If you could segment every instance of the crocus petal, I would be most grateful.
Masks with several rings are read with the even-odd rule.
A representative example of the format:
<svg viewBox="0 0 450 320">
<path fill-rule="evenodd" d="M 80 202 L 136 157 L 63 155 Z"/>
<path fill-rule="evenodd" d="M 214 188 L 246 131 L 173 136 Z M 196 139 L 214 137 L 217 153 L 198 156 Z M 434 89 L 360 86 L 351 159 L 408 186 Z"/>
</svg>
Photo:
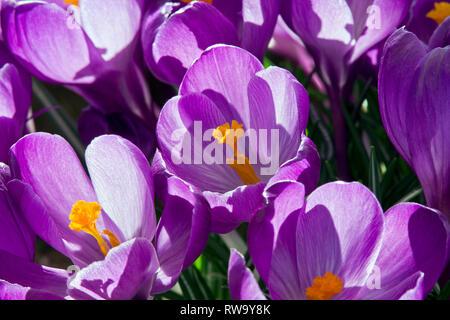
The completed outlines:
<svg viewBox="0 0 450 320">
<path fill-rule="evenodd" d="M 40 290 L 36 290 L 28 287 L 24 287 L 17 284 L 12 284 L 6 281 L 0 280 L 0 300 L 62 300 L 63 298 L 48 292 Z"/>
<path fill-rule="evenodd" d="M 163 202 L 165 206 L 159 222 L 155 242 L 155 247 L 157 252 L 160 265 L 152 290 L 152 294 L 168 291 L 176 282 L 182 270 L 192 264 L 205 248 L 209 236 L 210 228 L 210 216 L 208 204 L 200 195 L 192 192 L 190 186 L 179 179 L 175 177 L 170 177 L 167 181 L 166 189 L 167 193 Z"/>
<path fill-rule="evenodd" d="M 19 180 L 15 179 L 8 182 L 8 189 L 15 207 L 18 210 L 35 234 L 54 248 L 63 254 L 72 258 L 74 263 L 83 265 L 87 262 L 81 262 L 76 258 L 72 256 L 70 251 L 63 242 L 63 235 L 55 221 L 48 213 L 43 202 L 36 194 L 31 186 Z M 89 261 L 90 257 L 82 257 L 82 260 Z"/>
<path fill-rule="evenodd" d="M 61 297 L 65 297 L 67 288 L 66 284 L 68 276 L 67 271 L 43 266 L 30 262 L 0 249 L 0 279 L 5 280 L 10 283 L 17 284 L 26 287 L 30 287 L 34 289 L 50 292 Z"/>
<path fill-rule="evenodd" d="M 302 184 L 290 181 L 280 181 L 265 190 L 264 194 L 271 205 L 254 214 L 249 224 L 247 236 L 250 255 L 255 266 L 264 282 L 268 283 L 271 266 L 272 252 L 278 240 L 281 227 L 291 214 L 297 215 L 299 210 L 304 206 L 305 187 Z M 295 239 L 293 239 L 294 243 L 295 246 Z"/>
<path fill-rule="evenodd" d="M 8 63 L 0 69 L 0 117 L 6 117 L 14 119 L 17 123 L 19 133 L 23 133 L 24 126 L 31 101 L 31 78 L 21 68 L 9 63 Z"/>
<path fill-rule="evenodd" d="M 202 94 L 189 94 L 184 96 L 177 96 L 168 101 L 162 110 L 157 125 L 157 134 L 160 150 L 170 171 L 189 183 L 194 185 L 203 190 L 208 190 L 220 192 L 224 192 L 235 189 L 243 183 L 234 170 L 226 164 L 227 147 L 213 140 L 212 130 L 230 121 L 214 103 L 211 99 Z M 211 164 L 207 163 L 203 155 L 210 144 L 217 145 L 222 151 L 221 161 L 216 161 L 217 156 L 210 160 Z M 205 135 L 209 129 L 209 136 Z"/>
<path fill-rule="evenodd" d="M 79 4 L 81 17 L 81 24 L 84 30 L 97 49 L 105 50 L 101 57 L 106 61 L 116 58 L 115 64 L 119 58 L 127 62 L 134 51 L 134 46 L 138 37 L 141 23 L 141 14 L 144 4 L 144 0 L 109 0 L 107 6 L 102 0 L 81 0 Z M 126 57 L 118 57 L 119 54 Z"/>
<path fill-rule="evenodd" d="M 34 253 L 35 237 L 28 225 L 21 215 L 19 215 L 9 194 L 8 191 L 3 189 L 1 179 L 0 180 L 0 249 L 8 252 L 29 261 L 34 260 Z"/>
<path fill-rule="evenodd" d="M 381 277 L 381 290 L 390 290 L 405 279 L 419 272 L 423 273 L 423 279 L 422 296 L 425 296 L 432 288 L 437 281 L 445 265 L 446 261 L 447 232 L 439 213 L 421 205 L 409 203 L 401 203 L 388 210 L 385 215 L 386 218 L 385 231 L 382 248 L 375 264 L 379 268 Z"/>
<path fill-rule="evenodd" d="M 302 40 L 315 59 L 320 72 L 325 77 L 324 80 L 327 84 L 334 83 L 342 86 L 345 80 L 347 71 L 344 65 L 345 56 L 351 48 L 351 41 L 353 37 L 352 30 L 347 27 L 352 26 L 354 22 L 351 10 L 346 1 L 328 1 L 322 0 L 316 1 L 288 0 L 282 2 L 281 12 L 283 18 L 288 25 Z"/>
<path fill-rule="evenodd" d="M 450 92 L 447 85 L 450 81 L 450 49 L 446 48 L 434 48 L 419 64 L 413 76 L 413 82 L 406 98 L 406 104 L 408 108 L 405 112 L 407 135 L 408 141 L 415 141 L 410 144 L 410 149 L 412 166 L 422 185 L 428 205 L 445 213 L 450 219 L 450 146 L 448 142 L 450 138 L 450 132 L 447 127 L 450 120 L 450 109 L 447 104 L 450 99 Z"/>
<path fill-rule="evenodd" d="M 386 43 L 382 60 L 380 65 L 380 69 L 378 81 L 380 110 L 383 124 L 390 139 L 402 157 L 411 165 L 411 158 L 407 134 L 406 114 L 410 112 L 410 106 L 406 102 L 408 98 L 410 83 L 404 79 L 413 79 L 413 74 L 419 61 L 424 57 L 427 51 L 426 46 L 413 34 L 401 29 L 393 33 Z"/>
<path fill-rule="evenodd" d="M 388 36 L 404 20 L 410 9 L 412 0 L 389 0 L 391 1 L 377 0 L 364 1 L 358 0 L 350 1 L 352 9 L 357 6 L 359 7 L 358 14 L 352 14 L 356 23 L 362 19 L 363 23 L 359 25 L 365 29 L 365 32 L 360 36 L 357 39 L 354 49 L 350 58 L 350 63 L 355 61 L 365 52 L 370 48 Z M 354 31 L 358 32 L 357 27 L 359 26 L 354 26 Z M 361 6 L 362 3 L 366 3 L 365 5 Z"/>
<path fill-rule="evenodd" d="M 250 270 L 246 267 L 245 260 L 241 253 L 232 248 L 230 254 L 228 269 L 228 284 L 230 292 L 231 298 L 234 300 L 265 300 L 267 299 L 261 290 L 254 276 Z"/>
<path fill-rule="evenodd" d="M 159 266 L 156 253 L 154 247 L 148 240 L 141 238 L 136 238 L 128 241 L 110 250 L 104 260 L 93 263 L 77 272 L 68 285 L 68 290 L 69 294 L 72 298 L 85 300 L 91 299 L 104 300 L 102 299 L 125 300 L 136 298 L 147 299 L 152 285 L 155 273 Z"/>
<path fill-rule="evenodd" d="M 379 289 L 375 288 L 371 289 L 366 286 L 361 288 L 359 292 L 353 296 L 347 297 L 348 300 L 423 300 L 425 296 L 424 295 L 423 285 L 424 277 L 423 273 L 418 272 L 405 278 L 399 279 L 395 286 L 388 287 L 384 289 L 383 288 Z M 336 295 L 336 298 L 344 298 L 344 295 Z"/>
<path fill-rule="evenodd" d="M 236 29 L 224 15 L 213 6 L 202 2 L 193 2 L 172 14 L 158 29 L 156 35 L 151 30 L 155 26 L 151 23 L 147 22 L 146 26 L 151 29 L 144 29 L 143 33 L 144 52 L 147 63 L 151 71 L 155 70 L 155 73 L 161 80 L 178 86 L 181 82 L 186 71 L 189 67 L 201 54 L 206 49 L 210 46 L 219 43 L 237 45 L 239 41 Z"/>
<path fill-rule="evenodd" d="M 94 188 L 101 206 L 112 221 L 120 230 L 123 238 L 118 240 L 123 241 L 138 237 L 153 239 L 156 227 L 156 218 L 154 210 L 154 200 L 153 181 L 149 162 L 138 148 L 127 140 L 115 135 L 104 135 L 93 140 L 86 150 L 86 162 Z M 109 225 L 105 224 L 107 230 Z"/>
<path fill-rule="evenodd" d="M 2 138 L 0 142 L 0 162 L 7 162 L 7 155 L 9 147 L 18 140 L 23 133 L 25 125 L 27 113 L 31 102 L 31 79 L 22 69 L 12 64 L 6 63 L 0 70 L 0 134 Z M 0 46 L 0 54 L 4 50 L 3 46 Z"/>
<path fill-rule="evenodd" d="M 283 164 L 281 166 L 273 177 L 268 181 L 267 188 L 268 188 L 278 181 L 289 180 L 298 181 L 304 185 L 306 194 L 310 194 L 316 187 L 319 181 L 321 162 L 316 146 L 311 140 L 304 135 L 302 135 L 301 143 L 296 156 Z"/>
<path fill-rule="evenodd" d="M 220 193 L 205 191 L 203 194 L 207 200 L 211 208 L 211 231 L 218 233 L 228 233 L 244 222 L 249 222 L 253 214 L 264 205 L 264 198 L 262 195 L 265 186 L 262 182 L 257 184 L 241 186 L 231 191 L 222 194 Z"/>
<path fill-rule="evenodd" d="M 430 49 L 447 46 L 450 42 L 450 19 L 448 18 L 438 26 L 433 33 L 429 41 L 429 45 Z"/>
<path fill-rule="evenodd" d="M 244 128 L 249 128 L 250 111 L 249 108 L 248 96 L 246 88 L 256 72 L 263 70 L 263 66 L 258 59 L 243 49 L 231 46 L 223 45 L 215 45 L 206 50 L 194 64 L 189 68 L 181 85 L 179 95 L 185 95 L 191 93 L 202 93 L 211 98 L 217 105 L 220 110 L 231 110 L 233 119 L 227 119 L 228 123 L 232 120 L 239 121 L 244 124 Z"/>
<path fill-rule="evenodd" d="M 432 0 L 415 0 L 412 6 L 411 12 L 411 16 L 409 20 L 406 25 L 407 30 L 412 32 L 420 39 L 424 42 L 427 43 L 437 26 L 437 23 L 432 19 L 426 16 L 428 12 L 432 10 L 436 1 Z"/>
<path fill-rule="evenodd" d="M 55 4 L 49 4 L 41 2 L 3 2 L 2 15 L 2 27 L 5 41 L 11 51 L 30 72 L 44 80 L 65 83 L 89 83 L 93 81 L 91 61 L 97 59 L 91 49 L 88 38 L 80 27 L 68 27 L 70 16 L 64 9 Z"/>
<path fill-rule="evenodd" d="M 306 214 L 317 211 L 328 211 L 333 221 L 335 229 L 339 240 L 341 255 L 342 267 L 339 272 L 338 275 L 344 283 L 345 287 L 360 286 L 364 284 L 374 265 L 380 249 L 384 225 L 384 221 L 383 212 L 375 196 L 366 187 L 359 183 L 332 182 L 324 185 L 318 188 L 308 197 L 306 205 Z"/>
<path fill-rule="evenodd" d="M 68 250 L 85 264 L 103 258 L 102 254 L 95 239 L 87 233 L 74 231 L 69 228 L 70 221 L 69 216 L 73 205 L 79 200 L 96 203 L 97 199 L 91 183 L 71 146 L 61 137 L 45 133 L 34 133 L 26 136 L 17 142 L 11 149 L 11 168 L 15 176 L 19 178 L 25 183 L 29 184 L 45 206 L 45 210 L 55 225 L 66 244 Z M 103 231 L 103 219 L 101 215 L 96 226 Z M 39 235 L 41 230 L 33 230 Z"/>
<path fill-rule="evenodd" d="M 261 59 L 263 58 L 270 39 L 273 33 L 279 12 L 279 1 L 273 0 L 242 0 L 242 21 L 241 47 L 249 51 L 257 57 Z"/>
<path fill-rule="evenodd" d="M 276 67 L 269 67 L 269 68 L 259 72 L 252 78 L 248 86 L 248 92 L 250 108 L 250 127 L 255 128 L 268 130 L 267 147 L 268 151 L 275 147 L 272 142 L 273 129 L 278 131 L 278 141 L 275 141 L 279 159 L 279 163 L 283 163 L 295 156 L 295 150 L 287 146 L 299 146 L 301 141 L 301 133 L 305 130 L 308 118 L 309 106 L 309 100 L 305 89 L 295 78 L 291 73 L 286 70 Z M 275 155 L 269 154 L 264 156 L 273 158 Z"/>
</svg>

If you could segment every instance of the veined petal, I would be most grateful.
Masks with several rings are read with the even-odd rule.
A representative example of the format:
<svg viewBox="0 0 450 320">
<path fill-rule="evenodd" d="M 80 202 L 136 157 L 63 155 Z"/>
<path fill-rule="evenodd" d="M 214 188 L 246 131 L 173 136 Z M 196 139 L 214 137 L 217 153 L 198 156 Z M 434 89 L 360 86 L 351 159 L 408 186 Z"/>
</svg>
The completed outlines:
<svg viewBox="0 0 450 320">
<path fill-rule="evenodd" d="M 35 133 L 26 136 L 20 140 L 11 148 L 10 157 L 11 168 L 15 176 L 31 186 L 34 192 L 42 202 L 45 208 L 36 212 L 36 218 L 26 217 L 33 220 L 48 215 L 43 225 L 51 226 L 54 231 L 58 230 L 58 234 L 64 241 L 71 258 L 77 257 L 82 260 L 84 264 L 104 258 L 95 239 L 87 233 L 81 232 L 75 232 L 69 228 L 70 221 L 69 216 L 73 206 L 79 199 L 88 202 L 96 202 L 97 198 L 90 181 L 75 153 L 71 146 L 61 137 L 45 133 Z M 96 226 L 103 230 L 103 219 L 101 215 Z M 45 229 L 34 230 L 40 237 Z M 47 235 L 43 234 L 47 238 L 52 238 L 55 234 Z"/>
<path fill-rule="evenodd" d="M 175 12 L 171 15 L 160 25 L 156 34 L 153 32 L 154 24 L 149 22 L 145 25 L 150 29 L 144 29 L 143 33 L 144 49 L 145 58 L 149 67 L 161 80 L 178 86 L 181 82 L 186 71 L 190 66 L 201 54 L 206 49 L 210 46 L 219 43 L 234 45 L 238 45 L 239 41 L 236 29 L 222 13 L 213 6 L 202 2 L 193 2 Z M 149 15 L 150 20 L 155 18 Z"/>
<path fill-rule="evenodd" d="M 46 81 L 64 83 L 89 83 L 93 81 L 94 65 L 99 58 L 91 47 L 90 40 L 81 28 L 74 26 L 68 27 L 70 14 L 58 5 L 41 2 L 2 2 L 2 27 L 5 42 L 10 50 L 19 60 L 24 67 L 35 75 Z"/>
<path fill-rule="evenodd" d="M 337 274 L 346 286 L 344 287 L 360 286 L 364 284 L 369 276 L 381 248 L 384 225 L 384 218 L 382 209 L 378 201 L 369 189 L 357 182 L 350 183 L 338 182 L 332 182 L 321 186 L 311 193 L 306 202 L 306 214 L 310 214 L 316 211 L 327 211 L 331 216 L 339 242 L 341 255 L 341 268 Z"/>
<path fill-rule="evenodd" d="M 168 291 L 176 282 L 182 270 L 191 265 L 200 255 L 206 246 L 210 231 L 210 214 L 209 207 L 205 199 L 200 194 L 194 193 L 189 185 L 176 177 L 169 177 L 166 182 L 166 194 L 165 199 L 162 199 L 165 206 L 159 222 L 156 236 L 155 245 L 160 265 L 152 290 L 152 294 Z"/>
<path fill-rule="evenodd" d="M 204 51 L 200 57 L 189 69 L 186 74 L 180 87 L 179 95 L 185 95 L 192 93 L 202 93 L 212 99 L 220 110 L 230 110 L 232 119 L 244 124 L 244 127 L 249 128 L 250 111 L 249 106 L 248 96 L 246 88 L 256 72 L 263 70 L 263 66 L 258 59 L 243 49 L 231 46 L 223 45 L 215 45 Z"/>
<path fill-rule="evenodd" d="M 410 203 L 401 203 L 389 209 L 385 214 L 386 220 L 385 224 L 386 228 L 382 248 L 375 264 L 379 268 L 381 279 L 381 290 L 391 290 L 404 280 L 419 272 L 423 274 L 423 280 L 421 296 L 426 296 L 437 281 L 446 264 L 447 236 L 447 232 L 439 213 L 431 209 L 421 205 Z"/>
<path fill-rule="evenodd" d="M 104 260 L 92 263 L 78 272 L 68 285 L 68 293 L 72 298 L 86 300 L 94 299 L 101 300 L 105 299 L 120 300 L 127 300 L 135 298 L 146 299 L 148 298 L 153 283 L 154 277 L 159 265 L 156 253 L 154 247 L 148 240 L 141 238 L 137 238 L 128 241 L 110 250 Z"/>
<path fill-rule="evenodd" d="M 115 135 L 104 135 L 93 140 L 86 150 L 86 162 L 94 188 L 100 204 L 113 223 L 121 232 L 121 238 L 118 234 L 119 241 L 125 241 L 139 236 L 151 240 L 155 234 L 156 226 L 156 218 L 154 210 L 154 199 L 153 182 L 150 165 L 144 155 L 137 147 L 127 140 Z M 105 224 L 106 229 L 110 230 L 108 224 Z"/>
<path fill-rule="evenodd" d="M 107 5 L 101 0 L 80 0 L 79 3 L 81 19 L 81 24 L 84 30 L 97 49 L 103 50 L 102 57 L 106 62 L 115 59 L 115 63 L 126 65 L 134 53 L 134 49 L 138 39 L 141 23 L 142 12 L 144 8 L 144 0 L 109 0 Z"/>
<path fill-rule="evenodd" d="M 228 268 L 228 284 L 230 291 L 231 298 L 234 300 L 265 300 L 267 299 L 264 295 L 259 286 L 254 276 L 250 270 L 246 266 L 244 258 L 241 253 L 232 248 L 230 252 L 230 256 Z"/>
<path fill-rule="evenodd" d="M 427 52 L 426 46 L 413 34 L 401 29 L 399 29 L 391 35 L 387 41 L 384 50 L 384 54 L 380 66 L 378 82 L 380 110 L 383 124 L 390 139 L 402 157 L 411 165 L 411 159 L 410 148 L 407 135 L 407 127 L 406 116 L 410 111 L 407 101 L 411 84 L 409 79 L 413 79 L 414 72 L 420 60 L 424 57 Z"/>
</svg>

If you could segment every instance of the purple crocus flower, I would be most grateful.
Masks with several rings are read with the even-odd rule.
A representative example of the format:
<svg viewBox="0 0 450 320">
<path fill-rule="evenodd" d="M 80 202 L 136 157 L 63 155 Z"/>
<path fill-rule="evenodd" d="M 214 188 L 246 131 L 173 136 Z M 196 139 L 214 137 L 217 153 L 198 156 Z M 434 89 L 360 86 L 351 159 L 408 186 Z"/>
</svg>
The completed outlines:
<svg viewBox="0 0 450 320">
<path fill-rule="evenodd" d="M 448 143 L 450 136 L 448 125 L 450 118 L 450 111 L 448 103 L 450 96 L 448 85 L 450 81 L 450 58 L 449 39 L 450 21 L 448 17 L 435 31 L 429 41 L 428 46 L 419 40 L 414 34 L 403 29 L 399 29 L 387 40 L 381 64 L 378 82 L 379 90 L 380 111 L 384 126 L 390 139 L 400 154 L 415 172 L 422 186 L 428 206 L 438 209 L 450 220 L 450 147 Z"/>
<path fill-rule="evenodd" d="M 347 147 L 348 141 L 348 132 L 344 116 L 341 107 L 341 98 L 345 104 L 349 101 L 355 73 L 362 66 L 356 64 L 367 52 L 392 33 L 404 20 L 410 8 L 412 0 L 309 0 L 286 0 L 281 3 L 281 15 L 289 27 L 299 36 L 314 59 L 318 71 L 327 89 L 332 110 L 335 150 L 338 166 L 338 175 L 343 179 L 350 179 L 350 173 Z"/>
<path fill-rule="evenodd" d="M 415 0 L 411 12 L 410 16 L 406 25 L 406 29 L 412 32 L 421 40 L 427 44 L 434 31 L 450 14 L 450 1 L 422 0 Z"/>
<path fill-rule="evenodd" d="M 42 266 L 33 263 L 35 242 L 35 236 L 26 222 L 18 210 L 20 203 L 27 205 L 29 198 L 25 195 L 16 193 L 21 182 L 11 178 L 9 166 L 0 163 L 0 273 L 0 300 L 62 299 L 66 294 L 66 283 L 68 275 L 66 271 Z"/>
<path fill-rule="evenodd" d="M 309 101 L 305 88 L 287 71 L 277 67 L 264 68 L 260 61 L 248 52 L 238 47 L 223 45 L 215 45 L 206 50 L 188 70 L 180 86 L 179 95 L 168 101 L 162 110 L 157 125 L 157 134 L 159 150 L 155 157 L 153 167 L 159 177 L 176 176 L 190 185 L 193 192 L 200 193 L 207 199 L 212 211 L 212 231 L 220 233 L 229 232 L 243 222 L 249 221 L 252 214 L 264 203 L 263 192 L 265 187 L 279 180 L 291 179 L 301 181 L 309 193 L 317 185 L 320 167 L 320 160 L 314 143 L 303 134 L 308 118 Z"/>
<path fill-rule="evenodd" d="M 260 59 L 262 59 L 273 32 L 279 11 L 279 0 L 220 0 L 198 1 L 183 0 L 179 2 L 158 1 L 150 9 L 144 21 L 142 39 L 145 59 L 149 68 L 156 77 L 165 82 L 178 86 L 181 82 L 186 71 L 195 59 L 199 57 L 203 50 L 214 44 L 226 44 L 239 46 L 247 50 Z"/>
<path fill-rule="evenodd" d="M 345 299 L 370 300 L 423 299 L 434 285 L 443 269 L 446 259 L 447 233 L 444 220 L 438 212 L 418 204 L 402 203 L 394 206 L 384 214 L 375 196 L 364 186 L 359 183 L 332 182 L 319 187 L 304 200 L 304 186 L 296 182 L 280 182 L 272 187 L 267 193 L 270 203 L 265 209 L 256 214 L 249 225 L 248 234 L 249 252 L 256 269 L 267 286 L 272 299 L 309 299 L 314 300 Z M 252 273 L 245 266 L 245 262 L 239 253 L 232 250 L 229 267 L 229 286 L 232 299 L 265 299 Z"/>
<path fill-rule="evenodd" d="M 209 233 L 209 213 L 205 201 L 188 192 L 189 188 L 186 184 L 174 177 L 167 181 L 166 206 L 157 226 L 154 206 L 153 181 L 150 165 L 141 151 L 130 142 L 118 136 L 106 135 L 94 139 L 87 148 L 85 157 L 90 180 L 70 145 L 61 137 L 44 133 L 36 133 L 24 137 L 11 148 L 11 159 L 14 175 L 24 181 L 23 194 L 31 192 L 36 194 L 34 201 L 23 203 L 22 212 L 34 232 L 53 247 L 68 257 L 81 269 L 69 283 L 68 294 L 74 299 L 119 299 L 148 298 L 149 294 L 154 294 L 166 291 L 175 284 L 181 271 L 192 263 L 201 253 L 205 246 Z"/>
<path fill-rule="evenodd" d="M 43 81 L 64 85 L 80 94 L 95 108 L 106 114 L 115 112 L 127 114 L 150 131 L 154 131 L 155 118 L 150 95 L 143 71 L 143 62 L 138 49 L 142 15 L 146 5 L 144 0 L 111 0 L 106 3 L 100 0 L 83 0 L 75 1 L 60 0 L 56 1 L 2 1 L 1 20 L 4 39 L 7 46 L 21 64 L 31 73 Z"/>
<path fill-rule="evenodd" d="M 0 162 L 6 162 L 9 148 L 14 143 L 22 136 L 25 130 L 25 124 L 27 115 L 31 101 L 31 79 L 20 66 L 16 64 L 2 43 L 0 43 L 0 131 Z"/>
</svg>

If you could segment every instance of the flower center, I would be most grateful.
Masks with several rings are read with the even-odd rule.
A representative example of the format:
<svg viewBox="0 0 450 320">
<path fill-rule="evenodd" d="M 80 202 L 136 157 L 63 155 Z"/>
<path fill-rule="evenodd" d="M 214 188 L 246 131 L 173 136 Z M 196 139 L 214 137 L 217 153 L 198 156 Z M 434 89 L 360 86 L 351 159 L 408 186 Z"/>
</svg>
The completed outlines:
<svg viewBox="0 0 450 320">
<path fill-rule="evenodd" d="M 319 276 L 313 279 L 313 285 L 307 288 L 305 293 L 308 300 L 329 300 L 335 295 L 339 293 L 343 290 L 343 284 L 342 280 L 331 272 L 328 272 L 322 277 Z"/>
<path fill-rule="evenodd" d="M 426 14 L 426 17 L 433 19 L 438 25 L 442 23 L 449 15 L 450 17 L 450 3 L 446 2 L 438 2 L 434 3 L 434 8 Z"/>
<path fill-rule="evenodd" d="M 214 0 L 197 0 L 200 1 L 205 2 L 212 5 L 213 1 Z M 182 1 L 180 2 L 189 3 L 195 0 L 181 0 Z"/>
<path fill-rule="evenodd" d="M 238 139 L 244 136 L 243 124 L 240 124 L 236 121 L 232 119 L 231 128 L 228 122 L 216 128 L 213 132 L 213 137 L 221 144 L 225 143 L 233 149 L 234 153 L 234 157 L 226 159 L 227 164 L 238 174 L 242 181 L 246 185 L 257 184 L 260 180 L 257 176 L 253 167 L 250 163 L 249 159 L 244 155 L 239 153 L 237 149 L 237 143 Z"/>
<path fill-rule="evenodd" d="M 79 0 L 64 0 L 65 5 L 66 4 L 69 4 L 77 6 L 79 6 Z"/>
<path fill-rule="evenodd" d="M 98 218 L 102 208 L 97 202 L 86 202 L 82 200 L 78 200 L 73 206 L 69 218 L 71 222 L 69 228 L 77 232 L 83 231 L 89 234 L 95 238 L 103 254 L 106 255 L 111 248 L 98 231 L 95 223 Z M 108 236 L 111 247 L 117 247 L 120 243 L 116 236 L 112 232 L 108 230 L 104 230 L 103 233 Z"/>
</svg>

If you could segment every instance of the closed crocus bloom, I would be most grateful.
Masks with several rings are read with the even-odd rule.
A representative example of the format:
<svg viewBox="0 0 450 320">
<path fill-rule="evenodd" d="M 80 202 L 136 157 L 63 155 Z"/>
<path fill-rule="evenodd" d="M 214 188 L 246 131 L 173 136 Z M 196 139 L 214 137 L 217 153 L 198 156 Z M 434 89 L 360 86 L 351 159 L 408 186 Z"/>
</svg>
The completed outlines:
<svg viewBox="0 0 450 320">
<path fill-rule="evenodd" d="M 155 122 L 149 90 L 148 90 L 139 56 L 138 48 L 144 0 L 111 0 L 107 2 L 100 0 L 58 1 L 2 1 L 1 20 L 4 40 L 9 49 L 27 70 L 40 79 L 52 83 L 65 85 L 80 94 L 94 107 L 106 113 L 119 112 L 132 115 L 152 130 Z"/>
<path fill-rule="evenodd" d="M 28 206 L 32 206 L 30 197 L 21 193 L 16 193 L 16 186 L 22 182 L 12 179 L 9 167 L 0 162 L 0 275 L 0 300 L 57 299 L 61 299 L 66 296 L 66 284 L 68 273 L 65 271 L 38 265 L 33 263 L 34 257 L 35 236 L 19 211 L 21 204 Z"/>
<path fill-rule="evenodd" d="M 142 34 L 142 40 L 145 59 L 149 68 L 156 77 L 163 81 L 178 86 L 181 82 L 186 71 L 195 59 L 199 57 L 203 50 L 214 44 L 226 44 L 239 46 L 249 51 L 260 59 L 262 59 L 273 32 L 279 11 L 279 0 L 219 0 L 197 1 L 183 0 L 170 2 L 165 1 L 155 2 L 154 6 L 150 8 L 144 22 Z"/>
<path fill-rule="evenodd" d="M 450 79 L 450 59 L 449 40 L 450 20 L 448 17 L 435 31 L 430 39 L 428 46 L 419 40 L 414 34 L 403 29 L 396 31 L 388 40 L 385 47 L 378 80 L 379 92 L 380 110 L 384 126 L 390 139 L 400 154 L 407 162 L 415 172 L 422 186 L 428 206 L 438 209 L 450 219 L 450 148 L 449 144 L 450 134 L 448 127 L 450 119 L 450 110 L 449 106 L 450 92 L 448 86 Z"/>
<path fill-rule="evenodd" d="M 364 186 L 359 183 L 332 182 L 319 187 L 304 200 L 304 186 L 296 182 L 280 182 L 267 191 L 269 206 L 255 215 L 249 225 L 248 238 L 250 255 L 258 272 L 268 287 L 271 299 L 327 300 L 332 299 L 375 300 L 423 299 L 434 285 L 443 269 L 446 258 L 447 235 L 444 218 L 438 212 L 418 204 L 402 203 L 394 206 L 384 214 L 375 196 Z M 245 266 L 245 262 L 239 253 L 232 250 L 228 274 L 230 291 L 232 299 L 265 299 L 253 275 Z"/>
<path fill-rule="evenodd" d="M 391 34 L 402 23 L 410 9 L 413 0 L 292 0 L 287 0 L 281 2 L 281 13 L 284 20 L 291 29 L 299 36 L 314 59 L 318 71 L 327 89 L 332 110 L 335 150 L 338 167 L 338 175 L 343 179 L 350 179 L 349 163 L 347 151 L 348 137 L 347 126 L 341 108 L 341 98 L 346 105 L 349 101 L 355 75 L 362 68 L 365 72 L 373 68 L 373 64 L 368 62 L 367 68 L 358 63 L 361 57 L 366 61 L 365 57 L 366 53 Z"/>
<path fill-rule="evenodd" d="M 14 143 L 24 134 L 27 115 L 31 101 L 31 79 L 21 67 L 16 64 L 2 43 L 0 43 L 0 131 L 0 162 L 6 162 L 9 148 Z"/>
<path fill-rule="evenodd" d="M 406 25 L 406 29 L 412 32 L 421 40 L 427 44 L 435 29 L 450 15 L 450 1 L 422 0 L 415 0 L 411 12 L 410 16 Z"/>
<path fill-rule="evenodd" d="M 210 204 L 212 212 L 212 231 L 220 233 L 229 232 L 243 222 L 248 222 L 252 214 L 264 203 L 263 192 L 266 186 L 280 180 L 288 179 L 301 181 L 309 193 L 318 183 L 320 160 L 314 143 L 304 135 L 308 118 L 309 102 L 306 90 L 288 71 L 277 67 L 265 69 L 257 58 L 239 47 L 216 45 L 206 50 L 188 70 L 180 86 L 179 95 L 168 101 L 162 110 L 157 125 L 159 152 L 155 157 L 153 167 L 157 176 L 176 176 L 190 185 L 193 192 L 202 194 Z"/>
<path fill-rule="evenodd" d="M 11 155 L 15 176 L 20 177 L 24 184 L 22 193 L 32 192 L 36 194 L 33 210 L 28 210 L 32 205 L 25 203 L 22 212 L 35 233 L 56 249 L 68 257 L 81 269 L 69 282 L 68 295 L 73 299 L 146 299 L 150 295 L 168 290 L 175 284 L 181 271 L 195 260 L 203 250 L 209 234 L 209 214 L 202 200 L 188 193 L 188 186 L 176 178 L 169 179 L 167 186 L 167 201 L 173 204 L 165 207 L 157 226 L 154 208 L 153 179 L 150 166 L 142 152 L 128 141 L 118 136 L 106 135 L 94 139 L 86 150 L 86 164 L 89 171 L 90 180 L 70 145 L 61 137 L 43 133 L 36 133 L 24 137 L 11 148 Z"/>
</svg>

